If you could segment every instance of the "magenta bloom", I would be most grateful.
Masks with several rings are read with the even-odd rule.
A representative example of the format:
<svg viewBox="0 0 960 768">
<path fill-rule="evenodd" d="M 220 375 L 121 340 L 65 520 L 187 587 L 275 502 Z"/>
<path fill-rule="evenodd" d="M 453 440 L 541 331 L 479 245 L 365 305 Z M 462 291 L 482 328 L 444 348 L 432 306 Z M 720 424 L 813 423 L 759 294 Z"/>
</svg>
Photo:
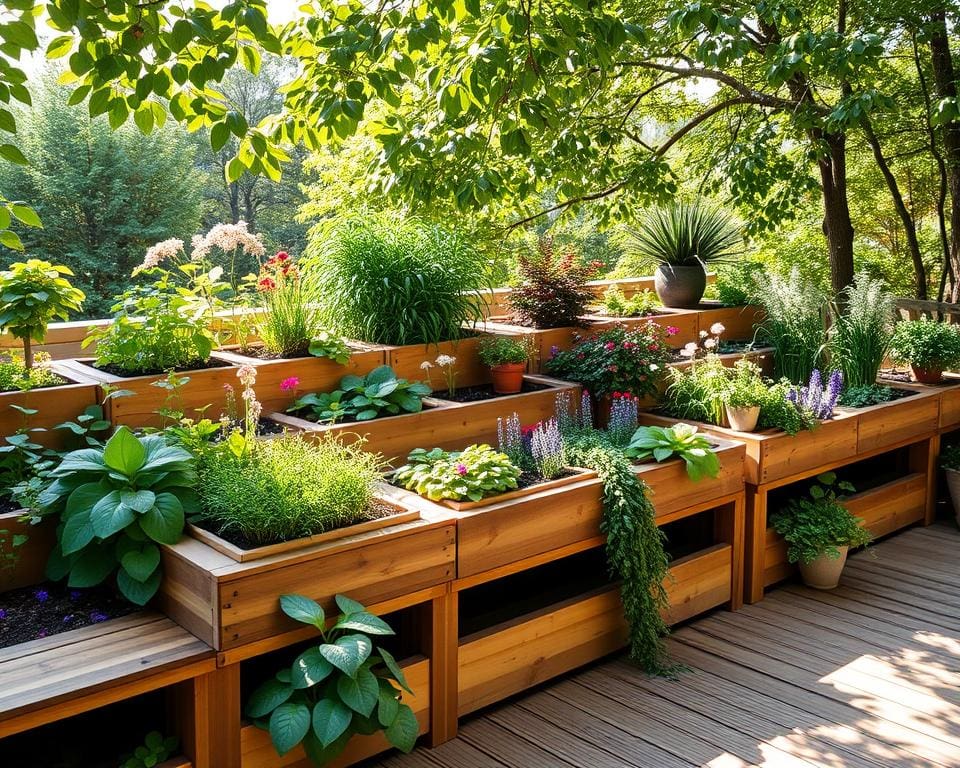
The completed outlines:
<svg viewBox="0 0 960 768">
<path fill-rule="evenodd" d="M 668 326 L 666 329 L 667 334 L 671 336 L 675 335 L 679 333 L 679 328 L 675 326 Z"/>
<path fill-rule="evenodd" d="M 468 469 L 463 463 L 458 463 L 456 466 L 456 472 L 461 476 L 467 475 Z"/>
<path fill-rule="evenodd" d="M 616 344 L 612 342 L 607 342 L 604 346 L 607 351 L 612 351 L 616 348 Z"/>
<path fill-rule="evenodd" d="M 289 377 L 281 381 L 280 386 L 281 390 L 285 392 L 293 391 L 299 386 L 300 382 L 299 378 L 295 376 Z"/>
</svg>

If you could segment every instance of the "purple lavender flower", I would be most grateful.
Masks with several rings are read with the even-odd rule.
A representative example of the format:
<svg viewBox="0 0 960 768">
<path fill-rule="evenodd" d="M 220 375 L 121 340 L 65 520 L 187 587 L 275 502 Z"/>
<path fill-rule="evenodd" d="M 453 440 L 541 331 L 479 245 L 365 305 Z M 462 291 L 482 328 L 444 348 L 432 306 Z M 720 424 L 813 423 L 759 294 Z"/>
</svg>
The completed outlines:
<svg viewBox="0 0 960 768">
<path fill-rule="evenodd" d="M 822 378 L 819 369 L 814 369 L 811 374 L 809 382 L 806 400 L 819 419 L 822 410 L 823 392 Z"/>
<path fill-rule="evenodd" d="M 550 355 L 551 359 L 556 357 L 560 352 L 560 348 L 556 345 L 552 345 L 550 349 Z"/>
<path fill-rule="evenodd" d="M 580 423 L 581 427 L 588 429 L 593 427 L 592 403 L 589 392 L 585 389 L 584 389 L 581 396 L 580 411 Z"/>
<path fill-rule="evenodd" d="M 557 477 L 563 470 L 566 464 L 565 444 L 559 427 L 555 419 L 551 419 L 545 423 L 538 424 L 531 433 L 530 451 L 540 476 L 547 480 Z"/>
<path fill-rule="evenodd" d="M 72 621 L 74 617 L 73 614 L 68 614 L 63 617 L 63 623 L 68 623 Z"/>
<path fill-rule="evenodd" d="M 608 432 L 616 443 L 627 443 L 638 427 L 638 399 L 630 394 L 619 395 L 612 398 L 610 417 L 608 425 Z"/>
<path fill-rule="evenodd" d="M 36 600 L 41 603 L 46 602 L 49 598 L 49 594 L 46 590 L 42 589 L 37 589 L 34 594 Z"/>
<path fill-rule="evenodd" d="M 36 638 L 38 639 L 46 638 L 47 634 L 46 630 L 41 630 L 37 633 Z"/>
<path fill-rule="evenodd" d="M 69 593 L 69 598 L 74 601 L 79 600 L 83 593 L 79 590 L 71 590 Z"/>
<path fill-rule="evenodd" d="M 0 620 L 6 619 L 7 615 L 7 613 L 5 609 L 0 609 Z"/>
<path fill-rule="evenodd" d="M 104 621 L 108 620 L 109 617 L 105 614 L 101 612 L 97 611 L 93 611 L 90 615 L 90 621 L 94 623 L 100 623 Z"/>
<path fill-rule="evenodd" d="M 831 373 L 829 378 L 826 395 L 825 406 L 829 408 L 829 412 L 831 415 L 839 399 L 843 386 L 843 373 L 838 369 L 834 369 Z"/>
</svg>

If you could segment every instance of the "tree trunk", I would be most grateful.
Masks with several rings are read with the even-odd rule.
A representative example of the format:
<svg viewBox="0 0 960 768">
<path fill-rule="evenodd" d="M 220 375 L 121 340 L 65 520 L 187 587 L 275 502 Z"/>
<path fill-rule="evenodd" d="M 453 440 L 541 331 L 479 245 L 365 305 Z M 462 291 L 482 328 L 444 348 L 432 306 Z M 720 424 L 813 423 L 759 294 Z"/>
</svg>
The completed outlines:
<svg viewBox="0 0 960 768">
<path fill-rule="evenodd" d="M 877 137 L 869 120 L 865 119 L 862 124 L 862 128 L 893 199 L 894 205 L 904 227 L 908 246 L 914 268 L 916 285 L 915 290 L 916 298 L 923 300 L 927 299 L 927 278 L 917 234 L 916 225 L 906 205 L 897 180 L 890 168 Z"/>
<path fill-rule="evenodd" d="M 33 369 L 34 361 L 34 354 L 32 346 L 32 341 L 29 335 L 28 335 L 23 338 L 24 365 L 27 370 Z"/>
<path fill-rule="evenodd" d="M 818 160 L 824 209 L 823 231 L 828 243 L 831 273 L 831 283 L 834 294 L 839 298 L 843 290 L 853 282 L 854 274 L 854 259 L 853 255 L 854 233 L 847 197 L 846 172 L 846 151 L 844 135 L 823 134 L 819 137 L 829 146 L 829 153 L 824 155 Z"/>
<path fill-rule="evenodd" d="M 950 198 L 950 259 L 955 277 L 960 275 L 960 122 L 955 120 L 942 126 L 941 129 Z M 938 99 L 957 98 L 956 74 L 953 64 L 944 11 L 940 11 L 931 15 L 929 42 L 934 83 Z M 960 280 L 955 280 L 951 302 L 956 302 L 960 297 Z"/>
</svg>

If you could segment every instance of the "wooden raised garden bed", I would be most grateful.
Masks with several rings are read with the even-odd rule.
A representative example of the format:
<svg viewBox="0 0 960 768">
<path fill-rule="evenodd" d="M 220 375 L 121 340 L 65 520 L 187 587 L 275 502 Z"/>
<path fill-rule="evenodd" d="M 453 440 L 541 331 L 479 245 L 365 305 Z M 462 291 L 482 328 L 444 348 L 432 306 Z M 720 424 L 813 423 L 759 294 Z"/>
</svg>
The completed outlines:
<svg viewBox="0 0 960 768">
<path fill-rule="evenodd" d="M 579 394 L 579 386 L 544 377 L 528 375 L 524 378 L 527 383 L 541 389 L 469 403 L 450 402 L 440 399 L 424 399 L 429 407 L 418 413 L 387 417 L 364 422 L 322 425 L 285 414 L 270 414 L 270 418 L 307 435 L 335 434 L 348 441 L 365 438 L 364 450 L 381 453 L 393 466 L 400 466 L 413 449 L 438 447 L 450 450 L 463 449 L 465 442 L 497 444 L 497 419 L 517 412 L 523 425 L 532 424 L 554 416 L 556 394 L 567 391 L 575 401 Z"/>
<path fill-rule="evenodd" d="M 63 448 L 68 432 L 52 429 L 58 424 L 74 421 L 87 408 L 100 402 L 98 386 L 89 376 L 85 378 L 82 371 L 64 371 L 55 363 L 50 367 L 70 383 L 57 386 L 35 388 L 24 392 L 18 391 L 0 393 L 0 434 L 11 437 L 21 428 L 33 429 L 38 428 L 46 431 L 30 432 L 30 440 L 55 449 Z M 36 410 L 34 414 L 26 415 L 17 408 Z"/>
<path fill-rule="evenodd" d="M 346 594 L 368 606 L 415 592 L 450 580 L 455 572 L 456 542 L 455 525 L 451 520 L 436 519 L 431 521 L 419 519 L 376 530 L 363 532 L 241 563 L 199 540 L 187 536 L 176 545 L 163 547 L 162 560 L 164 574 L 159 603 L 169 616 L 216 649 L 225 650 L 294 632 L 298 627 L 279 610 L 278 597 L 283 594 L 300 594 L 316 600 L 326 608 L 332 608 L 334 594 Z M 402 506 L 404 494 L 384 484 L 381 493 Z"/>
<path fill-rule="evenodd" d="M 444 499 L 437 502 L 448 508 L 457 511 L 469 511 L 485 508 L 495 504 L 499 504 L 520 499 L 541 492 L 557 490 L 586 479 L 596 478 L 596 472 L 578 467 L 567 468 L 569 474 L 549 480 L 545 480 L 528 487 L 506 492 L 485 498 L 478 501 L 459 501 Z"/>
<path fill-rule="evenodd" d="M 241 768 L 313 768 L 313 763 L 307 759 L 301 747 L 296 748 L 282 757 L 278 756 L 267 731 L 245 723 L 240 732 Z M 402 700 L 412 708 L 420 726 L 420 734 L 426 733 L 430 729 L 431 709 L 431 660 L 421 657 L 415 657 L 401 662 L 405 676 L 414 695 L 404 694 Z M 382 733 L 371 736 L 355 736 L 338 759 L 329 764 L 330 768 L 339 768 L 354 764 L 389 749 L 389 745 Z"/>
<path fill-rule="evenodd" d="M 0 514 L 0 531 L 6 531 L 0 535 L 0 592 L 40 583 L 45 579 L 45 570 L 48 558 L 56 542 L 55 525 L 53 519 L 47 519 L 39 525 L 32 525 L 28 522 L 20 522 L 20 518 L 27 513 L 25 509 Z M 24 535 L 28 538 L 22 545 L 14 550 L 11 545 L 15 535 Z M 3 562 L 3 556 L 15 552 L 16 556 L 12 564 Z"/>
<path fill-rule="evenodd" d="M 298 358 L 270 360 L 246 356 L 233 349 L 214 352 L 213 357 L 235 366 L 247 364 L 255 366 L 257 370 L 257 377 L 254 388 L 265 412 L 284 411 L 297 397 L 307 393 L 332 391 L 337 389 L 341 379 L 348 375 L 364 376 L 385 363 L 386 347 L 350 343 L 359 345 L 351 353 L 350 359 L 346 365 L 341 365 L 330 359 L 311 356 Z M 280 384 L 291 377 L 296 377 L 300 381 L 295 391 L 282 391 Z"/>
<path fill-rule="evenodd" d="M 237 368 L 231 364 L 191 371 L 178 372 L 177 376 L 189 380 L 174 393 L 156 384 L 167 380 L 165 375 L 151 375 L 128 377 L 115 376 L 92 367 L 92 358 L 60 361 L 54 364 L 57 371 L 69 376 L 77 375 L 96 380 L 99 384 L 133 392 L 130 396 L 110 398 L 105 404 L 105 416 L 115 425 L 125 425 L 133 428 L 146 426 L 161 427 L 165 420 L 156 412 L 166 407 L 181 411 L 189 418 L 199 418 L 199 414 L 209 408 L 207 415 L 215 420 L 219 417 L 225 403 L 224 386 L 228 384 L 236 389 L 240 386 L 236 376 Z"/>
</svg>

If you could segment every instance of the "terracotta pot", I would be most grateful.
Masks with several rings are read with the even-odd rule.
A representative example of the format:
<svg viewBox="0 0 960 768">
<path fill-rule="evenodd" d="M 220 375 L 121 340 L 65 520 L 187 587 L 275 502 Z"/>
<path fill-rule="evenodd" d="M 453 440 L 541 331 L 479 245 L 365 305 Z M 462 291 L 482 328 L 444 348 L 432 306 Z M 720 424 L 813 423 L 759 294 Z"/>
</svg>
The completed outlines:
<svg viewBox="0 0 960 768">
<path fill-rule="evenodd" d="M 942 367 L 929 367 L 927 368 L 911 365 L 911 369 L 912 377 L 916 382 L 926 384 L 938 384 L 942 379 L 943 370 Z"/>
<path fill-rule="evenodd" d="M 955 514 L 958 526 L 960 526 L 960 470 L 950 469 L 944 469 L 945 476 L 948 489 Z"/>
<path fill-rule="evenodd" d="M 742 432 L 753 432 L 756 428 L 760 413 L 760 406 L 736 407 L 732 407 L 728 405 L 725 408 L 728 421 L 731 429 Z"/>
<path fill-rule="evenodd" d="M 515 394 L 521 392 L 523 383 L 523 379 L 527 366 L 523 363 L 509 363 L 490 367 L 493 389 L 498 394 Z"/>
<path fill-rule="evenodd" d="M 822 555 L 809 563 L 800 565 L 800 569 L 803 580 L 806 585 L 815 589 L 828 590 L 833 589 L 837 586 L 847 558 L 849 546 L 839 546 L 839 557 L 833 558 Z"/>
<path fill-rule="evenodd" d="M 657 294 L 664 306 L 675 308 L 696 308 L 702 298 L 706 288 L 706 272 L 701 263 L 688 266 L 673 266 L 661 265 L 657 267 L 654 276 L 654 286 Z"/>
</svg>

